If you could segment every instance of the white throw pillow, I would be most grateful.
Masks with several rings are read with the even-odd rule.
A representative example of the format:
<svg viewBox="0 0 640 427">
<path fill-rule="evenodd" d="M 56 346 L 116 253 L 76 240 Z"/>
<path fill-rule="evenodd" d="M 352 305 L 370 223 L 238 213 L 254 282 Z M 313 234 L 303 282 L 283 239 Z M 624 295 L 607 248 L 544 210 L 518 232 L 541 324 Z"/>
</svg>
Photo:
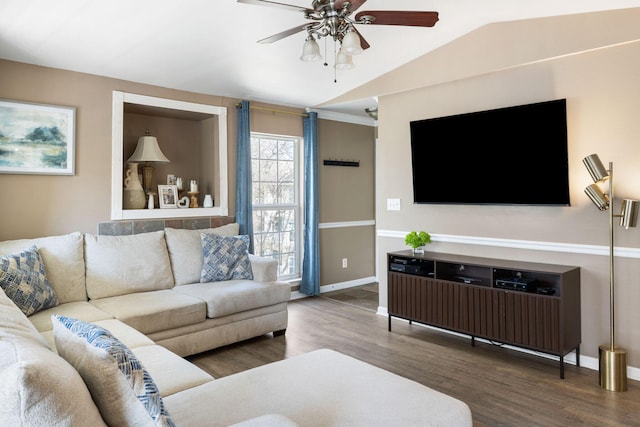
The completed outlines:
<svg viewBox="0 0 640 427">
<path fill-rule="evenodd" d="M 155 290 L 169 289 L 173 287 L 174 281 L 163 230 L 124 236 L 85 235 L 86 281 L 87 293 L 90 299 L 95 299 Z"/>
<path fill-rule="evenodd" d="M 159 391 L 152 378 L 130 349 L 105 329 L 97 325 L 66 317 L 55 315 L 52 318 L 56 346 L 60 355 L 76 368 L 89 389 L 102 416 L 110 426 L 174 426 L 166 409 Z"/>
</svg>

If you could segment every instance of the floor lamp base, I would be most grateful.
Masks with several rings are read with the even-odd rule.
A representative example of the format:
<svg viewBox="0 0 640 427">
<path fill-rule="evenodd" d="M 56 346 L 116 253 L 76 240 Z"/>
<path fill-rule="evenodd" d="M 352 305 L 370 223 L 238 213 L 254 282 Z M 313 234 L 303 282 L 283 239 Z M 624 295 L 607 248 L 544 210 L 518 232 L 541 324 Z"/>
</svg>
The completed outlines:
<svg viewBox="0 0 640 427">
<path fill-rule="evenodd" d="M 627 371 L 626 350 L 616 347 L 612 350 L 611 345 L 601 345 L 599 348 L 599 383 L 602 388 L 611 391 L 627 391 Z"/>
</svg>

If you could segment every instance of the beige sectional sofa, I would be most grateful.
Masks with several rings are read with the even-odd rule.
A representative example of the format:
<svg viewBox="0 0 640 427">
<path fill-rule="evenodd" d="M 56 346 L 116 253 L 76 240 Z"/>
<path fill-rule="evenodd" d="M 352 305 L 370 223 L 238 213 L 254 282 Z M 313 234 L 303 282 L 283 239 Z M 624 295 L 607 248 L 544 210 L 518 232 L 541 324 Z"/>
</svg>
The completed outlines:
<svg viewBox="0 0 640 427">
<path fill-rule="evenodd" d="M 53 344 L 50 315 L 57 314 L 74 317 L 90 322 L 115 318 L 143 333 L 158 344 L 181 356 L 190 355 L 271 332 L 277 335 L 285 332 L 287 325 L 287 303 L 290 297 L 290 285 L 277 281 L 277 263 L 273 260 L 250 255 L 254 280 L 234 280 L 211 283 L 199 283 L 203 262 L 201 233 L 213 233 L 223 236 L 233 236 L 238 234 L 238 224 L 230 224 L 218 228 L 198 230 L 174 229 L 122 236 L 110 236 L 76 233 L 60 236 L 0 242 L 0 255 L 16 253 L 33 245 L 37 246 L 46 267 L 47 277 L 55 291 L 59 305 L 40 311 L 28 317 L 38 330 Z"/>
<path fill-rule="evenodd" d="M 276 262 L 249 255 L 253 278 L 200 283 L 203 264 L 201 233 L 230 237 L 237 234 L 237 224 L 206 230 L 166 230 L 129 236 L 101 236 L 77 233 L 34 239 L 0 242 L 0 257 L 36 249 L 58 304 L 25 316 L 23 301 L 16 302 L 0 291 L 0 426 L 99 426 L 103 425 L 250 426 L 436 426 L 472 426 L 471 412 L 465 403 L 383 370 L 331 350 L 320 350 L 216 380 L 204 371 L 181 357 L 271 332 L 283 334 L 287 326 L 287 303 L 290 296 L 290 285 L 276 281 Z"/>
</svg>

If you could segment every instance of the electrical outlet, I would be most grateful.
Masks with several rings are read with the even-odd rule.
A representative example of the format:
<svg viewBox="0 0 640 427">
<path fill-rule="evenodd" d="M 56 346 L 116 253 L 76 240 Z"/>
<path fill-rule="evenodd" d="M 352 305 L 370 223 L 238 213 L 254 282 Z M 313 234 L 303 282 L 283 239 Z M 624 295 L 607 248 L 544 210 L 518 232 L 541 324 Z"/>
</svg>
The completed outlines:
<svg viewBox="0 0 640 427">
<path fill-rule="evenodd" d="M 348 266 L 348 262 L 347 258 L 343 258 L 342 261 L 342 268 L 347 268 Z"/>
</svg>

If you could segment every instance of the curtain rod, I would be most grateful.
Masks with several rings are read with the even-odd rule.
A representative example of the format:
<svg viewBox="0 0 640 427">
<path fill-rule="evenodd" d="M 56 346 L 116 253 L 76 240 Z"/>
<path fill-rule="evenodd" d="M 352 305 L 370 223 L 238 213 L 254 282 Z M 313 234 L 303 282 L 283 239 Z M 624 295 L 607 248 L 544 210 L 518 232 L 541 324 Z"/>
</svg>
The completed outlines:
<svg viewBox="0 0 640 427">
<path fill-rule="evenodd" d="M 250 104 L 250 109 L 253 109 L 278 113 L 294 115 L 305 117 L 309 117 L 309 113 L 301 113 L 282 110 L 268 108 L 264 107 L 252 106 Z M 240 108 L 241 104 L 237 102 L 236 107 L 236 108 Z"/>
</svg>

